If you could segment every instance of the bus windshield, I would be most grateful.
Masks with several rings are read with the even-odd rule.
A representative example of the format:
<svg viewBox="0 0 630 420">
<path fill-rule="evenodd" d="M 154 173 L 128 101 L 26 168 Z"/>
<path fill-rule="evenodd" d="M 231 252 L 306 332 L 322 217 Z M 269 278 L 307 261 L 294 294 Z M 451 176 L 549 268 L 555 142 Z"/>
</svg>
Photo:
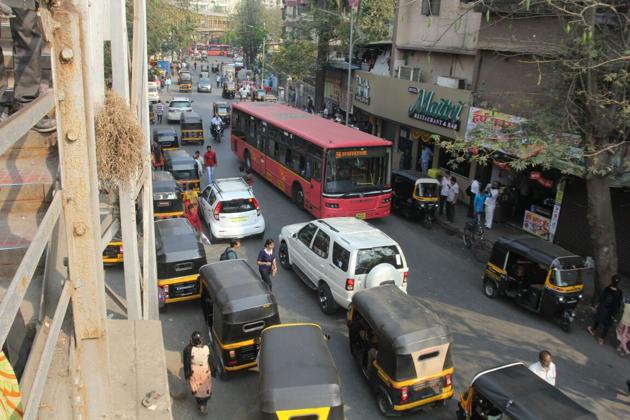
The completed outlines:
<svg viewBox="0 0 630 420">
<path fill-rule="evenodd" d="M 327 154 L 324 192 L 334 194 L 345 194 L 360 193 L 384 189 L 388 183 L 389 165 L 389 154 L 387 148 L 381 147 L 374 147 L 370 148 L 342 149 L 329 150 Z"/>
</svg>

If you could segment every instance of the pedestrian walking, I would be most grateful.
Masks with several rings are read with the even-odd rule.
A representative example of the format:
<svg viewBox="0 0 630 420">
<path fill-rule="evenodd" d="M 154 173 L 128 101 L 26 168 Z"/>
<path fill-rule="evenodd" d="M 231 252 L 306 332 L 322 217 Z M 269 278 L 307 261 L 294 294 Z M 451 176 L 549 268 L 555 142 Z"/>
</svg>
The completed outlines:
<svg viewBox="0 0 630 420">
<path fill-rule="evenodd" d="M 184 374 L 192 393 L 196 400 L 200 414 L 207 414 L 207 406 L 212 394 L 212 377 L 214 373 L 212 361 L 212 354 L 208 345 L 204 344 L 201 335 L 198 331 L 193 331 L 190 343 L 184 348 L 182 356 L 183 356 Z"/>
<path fill-rule="evenodd" d="M 498 184 L 496 181 L 486 187 L 486 188 L 485 213 L 485 229 L 492 229 L 493 219 L 494 213 L 496 208 L 496 204 L 499 194 Z"/>
<path fill-rule="evenodd" d="M 9 23 L 13 45 L 14 92 L 12 102 L 7 106 L 7 110 L 0 109 L 0 122 L 6 119 L 12 114 L 20 110 L 39 96 L 42 79 L 41 58 L 43 41 L 41 31 L 38 22 L 37 9 L 40 3 L 33 0 L 2 0 L 3 7 L 0 11 L 0 15 L 5 14 L 11 15 Z M 35 131 L 42 133 L 48 133 L 56 130 L 56 119 L 44 116 L 31 128 Z M 4 51 L 0 45 L 0 99 L 4 94 L 8 87 L 6 75 Z"/>
<path fill-rule="evenodd" d="M 476 195 L 480 192 L 480 183 L 477 176 L 474 178 L 466 192 L 469 197 L 468 217 L 473 218 L 471 217 L 476 217 L 475 204 Z"/>
<path fill-rule="evenodd" d="M 193 64 L 194 70 L 198 69 L 197 68 L 197 63 L 195 60 Z"/>
<path fill-rule="evenodd" d="M 429 146 L 425 144 L 421 152 L 421 169 L 422 175 L 426 177 L 428 175 L 428 171 L 430 168 L 433 157 L 433 152 Z"/>
<path fill-rule="evenodd" d="M 206 153 L 204 155 L 204 161 L 208 177 L 208 182 L 210 185 L 213 181 L 213 176 L 214 170 L 217 165 L 217 159 L 216 152 L 212 151 L 212 147 L 208 144 Z"/>
<path fill-rule="evenodd" d="M 184 216 L 190 223 L 193 228 L 196 232 L 201 233 L 202 229 L 201 220 L 200 220 L 196 205 L 192 203 L 188 203 Z"/>
<path fill-rule="evenodd" d="M 167 77 L 165 81 L 166 91 L 169 92 L 170 88 L 170 87 L 172 83 L 171 76 Z"/>
<path fill-rule="evenodd" d="M 456 205 L 459 194 L 459 186 L 455 177 L 454 176 L 450 178 L 448 190 L 447 197 L 446 209 L 447 219 L 450 223 L 454 223 L 455 204 Z"/>
<path fill-rule="evenodd" d="M 440 185 L 439 210 L 439 214 L 444 216 L 444 211 L 446 204 L 448 193 L 450 181 L 450 173 L 447 169 L 442 175 L 440 179 Z"/>
<path fill-rule="evenodd" d="M 621 319 L 617 327 L 616 332 L 617 338 L 619 342 L 618 350 L 622 356 L 630 354 L 630 350 L 628 349 L 628 345 L 630 341 L 630 297 L 626 296 L 623 300 L 623 314 Z"/>
<path fill-rule="evenodd" d="M 550 352 L 546 350 L 539 351 L 539 357 L 537 362 L 529 366 L 529 370 L 534 373 L 542 379 L 549 383 L 550 385 L 555 386 L 556 380 L 556 365 L 552 361 L 552 357 Z"/>
<path fill-rule="evenodd" d="M 273 239 L 266 239 L 264 247 L 258 254 L 257 263 L 262 280 L 267 284 L 270 290 L 272 290 L 272 284 L 271 277 L 276 275 L 277 271 L 276 259 L 273 251 L 274 249 L 274 243 Z"/>
<path fill-rule="evenodd" d="M 158 100 L 158 102 L 155 107 L 156 117 L 157 117 L 157 121 L 160 125 L 162 122 L 164 109 L 164 105 L 161 100 Z"/>
<path fill-rule="evenodd" d="M 315 109 L 313 100 L 311 96 L 308 96 L 307 107 L 307 112 L 311 113 L 312 114 L 314 113 Z"/>
<path fill-rule="evenodd" d="M 482 221 L 482 216 L 484 212 L 484 206 L 487 195 L 486 193 L 479 191 L 478 190 L 474 197 L 474 213 L 476 220 L 477 226 L 481 227 Z"/>
<path fill-rule="evenodd" d="M 227 260 L 234 260 L 238 259 L 238 255 L 236 251 L 240 248 L 240 240 L 236 239 L 232 239 L 230 242 L 230 246 L 226 248 L 222 254 L 221 254 L 219 259 L 220 261 Z"/>
<path fill-rule="evenodd" d="M 200 155 L 200 151 L 196 150 L 198 151 L 195 151 L 193 156 L 195 163 L 195 164 L 197 171 L 198 177 L 201 179 L 203 177 L 204 169 L 204 162 Z"/>
<path fill-rule="evenodd" d="M 601 346 L 603 344 L 609 329 L 612 324 L 614 316 L 618 313 L 623 299 L 623 293 L 619 286 L 621 278 L 617 273 L 611 277 L 611 284 L 606 287 L 602 292 L 600 296 L 599 304 L 597 305 L 593 324 L 587 327 L 588 332 L 594 336 L 597 329 L 601 324 L 602 327 L 602 331 L 598 341 Z"/>
</svg>

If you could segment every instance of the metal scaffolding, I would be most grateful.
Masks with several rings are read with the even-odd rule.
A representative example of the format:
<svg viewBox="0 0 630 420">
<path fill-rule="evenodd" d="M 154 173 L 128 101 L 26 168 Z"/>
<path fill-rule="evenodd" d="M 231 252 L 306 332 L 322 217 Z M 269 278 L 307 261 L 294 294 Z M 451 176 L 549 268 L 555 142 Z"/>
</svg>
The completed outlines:
<svg viewBox="0 0 630 420">
<path fill-rule="evenodd" d="M 102 251 L 121 226 L 125 257 L 124 264 L 127 316 L 129 320 L 158 320 L 157 287 L 153 224 L 147 84 L 146 29 L 145 0 L 133 0 L 133 64 L 129 69 L 125 0 L 96 1 L 82 0 L 60 0 L 51 3 L 50 9 L 40 9 L 45 41 L 50 42 L 53 80 L 53 88 L 17 114 L 0 125 L 0 153 L 7 151 L 43 117 L 54 110 L 56 117 L 60 174 L 59 185 L 35 236 L 22 260 L 0 305 L 0 342 L 5 342 L 42 255 L 46 253 L 47 263 L 43 285 L 60 284 L 57 302 L 43 302 L 45 308 L 54 308 L 51 322 L 38 330 L 21 382 L 25 419 L 36 419 L 58 337 L 69 306 L 72 306 L 72 331 L 75 341 L 70 353 L 74 418 L 109 418 L 111 394 L 106 305 L 106 289 L 102 259 Z M 104 41 L 111 41 L 113 89 L 129 103 L 144 131 L 146 157 L 143 170 L 134 184 L 121 186 L 119 199 L 120 215 L 112 214 L 102 217 L 100 211 L 94 120 L 96 113 L 104 101 Z M 136 200 L 143 210 L 142 255 L 139 255 L 136 222 Z M 54 275 L 59 281 L 49 281 Z"/>
</svg>

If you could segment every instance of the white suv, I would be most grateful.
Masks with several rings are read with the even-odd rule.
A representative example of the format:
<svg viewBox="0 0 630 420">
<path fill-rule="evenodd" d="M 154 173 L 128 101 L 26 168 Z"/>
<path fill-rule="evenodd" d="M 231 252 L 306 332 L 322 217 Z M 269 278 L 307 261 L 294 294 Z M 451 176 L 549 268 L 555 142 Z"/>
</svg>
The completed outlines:
<svg viewBox="0 0 630 420">
<path fill-rule="evenodd" d="M 292 268 L 308 286 L 318 291 L 319 303 L 322 311 L 328 314 L 334 313 L 340 307 L 347 308 L 351 302 L 353 295 L 356 291 L 390 283 L 396 284 L 401 290 L 406 291 L 408 274 L 408 269 L 404 255 L 398 244 L 386 234 L 363 221 L 355 218 L 342 217 L 315 220 L 311 222 L 291 225 L 283 227 L 279 236 L 279 261 L 286 270 Z"/>
<path fill-rule="evenodd" d="M 169 103 L 167 111 L 167 122 L 169 123 L 174 121 L 178 123 L 181 119 L 182 112 L 192 112 L 192 102 L 189 98 L 183 97 L 174 97 Z"/>
<path fill-rule="evenodd" d="M 198 198 L 199 210 L 209 229 L 211 237 L 211 241 L 215 238 L 241 238 L 254 235 L 262 237 L 265 230 L 265 223 L 260 206 L 254 195 L 251 187 L 240 177 L 219 179 L 207 186 Z"/>
</svg>

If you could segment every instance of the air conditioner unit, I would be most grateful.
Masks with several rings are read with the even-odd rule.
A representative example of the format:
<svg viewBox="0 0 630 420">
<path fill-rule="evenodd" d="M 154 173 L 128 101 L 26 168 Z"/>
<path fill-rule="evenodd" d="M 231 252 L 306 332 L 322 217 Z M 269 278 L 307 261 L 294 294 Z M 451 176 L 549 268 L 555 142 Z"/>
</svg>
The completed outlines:
<svg viewBox="0 0 630 420">
<path fill-rule="evenodd" d="M 454 78 L 450 77 L 442 76 L 438 76 L 437 81 L 437 85 L 439 86 L 457 89 L 464 89 L 465 87 L 465 79 Z"/>
</svg>

